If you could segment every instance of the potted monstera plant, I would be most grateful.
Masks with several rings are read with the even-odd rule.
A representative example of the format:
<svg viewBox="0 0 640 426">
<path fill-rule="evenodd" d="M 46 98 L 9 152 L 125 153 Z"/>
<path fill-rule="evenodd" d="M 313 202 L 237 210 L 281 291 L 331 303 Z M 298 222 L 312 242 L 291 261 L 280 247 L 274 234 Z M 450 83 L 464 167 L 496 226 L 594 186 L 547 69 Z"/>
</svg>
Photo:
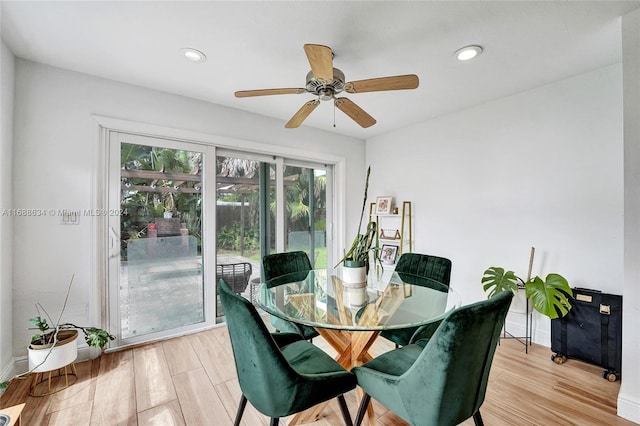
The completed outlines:
<svg viewBox="0 0 640 426">
<path fill-rule="evenodd" d="M 567 296 L 573 293 L 566 279 L 558 273 L 549 273 L 544 280 L 538 276 L 532 277 L 526 281 L 517 276 L 513 271 L 506 271 L 501 267 L 491 267 L 485 270 L 481 281 L 483 285 L 483 288 L 490 298 L 502 291 L 506 290 L 516 292 L 520 289 L 524 288 L 526 296 L 531 302 L 531 305 L 535 310 L 551 319 L 562 317 L 568 313 L 571 308 L 571 305 Z"/>
<path fill-rule="evenodd" d="M 371 169 L 370 165 L 367 170 L 363 203 L 360 220 L 358 228 L 358 233 L 354 239 L 350 248 L 336 266 L 342 263 L 343 267 L 343 276 L 342 278 L 344 282 L 353 284 L 366 282 L 366 275 L 369 269 L 370 259 L 370 254 L 373 253 L 374 262 L 378 257 L 379 247 L 377 237 L 377 226 L 376 222 L 370 221 L 364 233 L 361 233 L 363 219 L 366 207 L 369 179 Z"/>
</svg>

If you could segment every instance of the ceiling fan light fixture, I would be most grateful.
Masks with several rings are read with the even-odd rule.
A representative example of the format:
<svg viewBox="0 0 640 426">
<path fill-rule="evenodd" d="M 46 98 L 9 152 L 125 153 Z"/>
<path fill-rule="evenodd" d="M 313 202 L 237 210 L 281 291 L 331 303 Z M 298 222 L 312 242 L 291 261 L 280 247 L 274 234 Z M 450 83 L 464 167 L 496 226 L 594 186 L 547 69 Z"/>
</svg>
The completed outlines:
<svg viewBox="0 0 640 426">
<path fill-rule="evenodd" d="M 192 48 L 184 48 L 179 51 L 184 55 L 185 58 L 191 62 L 198 63 L 204 63 L 207 59 L 206 55 L 202 52 L 196 49 Z"/>
<path fill-rule="evenodd" d="M 319 99 L 322 101 L 327 101 L 333 99 L 334 95 L 334 91 L 331 88 L 327 87 L 319 90 L 318 93 Z"/>
<path fill-rule="evenodd" d="M 479 55 L 483 52 L 483 48 L 478 45 L 470 45 L 461 48 L 455 51 L 454 55 L 458 60 L 463 61 L 471 60 Z"/>
</svg>

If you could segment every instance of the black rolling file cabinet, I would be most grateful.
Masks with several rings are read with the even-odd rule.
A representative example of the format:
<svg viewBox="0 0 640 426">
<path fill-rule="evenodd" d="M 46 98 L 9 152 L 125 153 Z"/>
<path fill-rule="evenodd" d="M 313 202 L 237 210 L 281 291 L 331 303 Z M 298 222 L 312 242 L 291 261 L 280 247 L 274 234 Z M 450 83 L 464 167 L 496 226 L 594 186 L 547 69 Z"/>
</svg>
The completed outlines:
<svg viewBox="0 0 640 426">
<path fill-rule="evenodd" d="M 600 291 L 581 288 L 574 288 L 570 301 L 573 307 L 565 317 L 551 320 L 551 350 L 555 352 L 551 359 L 560 365 L 569 358 L 573 358 L 604 367 L 603 377 L 610 381 L 617 381 L 621 376 L 622 326 L 622 296 L 600 292 Z"/>
</svg>

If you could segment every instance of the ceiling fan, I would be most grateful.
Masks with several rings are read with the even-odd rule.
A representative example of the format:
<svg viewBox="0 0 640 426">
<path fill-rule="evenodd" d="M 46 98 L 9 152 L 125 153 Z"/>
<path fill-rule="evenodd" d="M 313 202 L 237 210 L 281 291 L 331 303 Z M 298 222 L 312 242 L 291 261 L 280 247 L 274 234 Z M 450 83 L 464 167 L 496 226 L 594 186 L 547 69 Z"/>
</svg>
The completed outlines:
<svg viewBox="0 0 640 426">
<path fill-rule="evenodd" d="M 314 44 L 305 44 L 304 49 L 312 70 L 306 75 L 306 86 L 302 88 L 282 88 L 239 91 L 235 92 L 237 98 L 271 95 L 312 93 L 319 98 L 306 102 L 285 125 L 286 128 L 297 128 L 322 101 L 333 100 L 335 106 L 364 128 L 370 127 L 376 123 L 375 119 L 348 98 L 334 96 L 344 91 L 348 93 L 359 93 L 379 91 L 413 89 L 417 88 L 419 84 L 418 78 L 415 74 L 376 78 L 349 82 L 345 82 L 345 77 L 342 71 L 333 67 L 333 53 L 330 47 Z"/>
</svg>

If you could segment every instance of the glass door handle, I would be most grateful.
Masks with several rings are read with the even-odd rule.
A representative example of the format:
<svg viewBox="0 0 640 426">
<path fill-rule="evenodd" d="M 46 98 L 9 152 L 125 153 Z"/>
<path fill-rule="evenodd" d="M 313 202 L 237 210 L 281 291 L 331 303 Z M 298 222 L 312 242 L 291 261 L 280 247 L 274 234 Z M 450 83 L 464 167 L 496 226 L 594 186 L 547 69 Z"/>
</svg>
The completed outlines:
<svg viewBox="0 0 640 426">
<path fill-rule="evenodd" d="M 110 226 L 109 231 L 109 259 L 119 256 L 120 252 L 120 248 L 119 241 L 120 239 L 118 234 L 114 228 Z"/>
</svg>

